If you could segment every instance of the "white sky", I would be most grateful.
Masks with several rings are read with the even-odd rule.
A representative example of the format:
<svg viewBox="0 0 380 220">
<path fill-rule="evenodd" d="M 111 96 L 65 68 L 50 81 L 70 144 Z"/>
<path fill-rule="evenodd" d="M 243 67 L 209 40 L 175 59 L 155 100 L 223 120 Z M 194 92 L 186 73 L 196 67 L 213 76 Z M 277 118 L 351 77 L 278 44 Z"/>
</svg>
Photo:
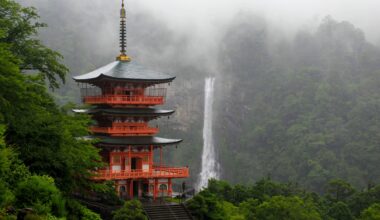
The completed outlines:
<svg viewBox="0 0 380 220">
<path fill-rule="evenodd" d="M 364 31 L 368 39 L 375 43 L 380 43 L 380 35 L 378 29 L 380 21 L 379 17 L 380 9 L 380 0 L 190 0 L 126 0 L 130 7 L 129 10 L 133 10 L 135 6 L 146 8 L 150 10 L 157 16 L 162 18 L 175 27 L 183 27 L 187 25 L 206 26 L 223 22 L 229 19 L 237 12 L 243 10 L 253 11 L 264 16 L 269 22 L 276 24 L 292 31 L 306 25 L 317 24 L 323 18 L 330 14 L 337 21 L 345 20 L 350 22 Z"/>
<path fill-rule="evenodd" d="M 380 44 L 380 32 L 378 27 L 380 22 L 380 0 L 126 0 L 128 13 L 133 13 L 143 9 L 148 10 L 158 18 L 163 19 L 168 26 L 179 30 L 185 30 L 194 29 L 194 32 L 202 33 L 217 26 L 226 24 L 238 11 L 252 11 L 259 15 L 263 16 L 267 22 L 273 24 L 287 33 L 293 33 L 301 27 L 312 27 L 318 24 L 322 19 L 328 15 L 338 21 L 348 21 L 365 32 L 367 39 L 373 43 Z M 114 12 L 120 7 L 121 0 L 68 0 L 66 4 L 72 4 L 68 7 L 72 10 L 85 11 L 90 5 L 91 10 L 99 10 L 99 12 L 94 12 L 107 16 L 115 16 Z M 16 0 L 27 4 L 50 7 L 55 2 L 59 2 L 63 0 Z"/>
</svg>

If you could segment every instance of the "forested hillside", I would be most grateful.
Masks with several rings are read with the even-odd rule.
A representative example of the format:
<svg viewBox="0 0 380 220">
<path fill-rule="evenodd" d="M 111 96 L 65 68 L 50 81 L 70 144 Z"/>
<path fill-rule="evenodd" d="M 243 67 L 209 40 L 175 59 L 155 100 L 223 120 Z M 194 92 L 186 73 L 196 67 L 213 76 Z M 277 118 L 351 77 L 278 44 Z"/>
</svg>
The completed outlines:
<svg viewBox="0 0 380 220">
<path fill-rule="evenodd" d="M 380 155 L 380 53 L 379 49 L 366 41 L 363 33 L 348 22 L 339 22 L 327 17 L 314 32 L 300 31 L 292 41 L 272 42 L 268 40 L 268 34 L 264 25 L 252 23 L 246 24 L 242 15 L 228 31 L 222 42 L 220 54 L 220 64 L 223 77 L 220 81 L 219 91 L 224 95 L 220 100 L 218 110 L 220 123 L 216 127 L 225 178 L 238 183 L 255 180 L 263 176 L 268 175 L 277 180 L 298 182 L 310 189 L 320 192 L 329 179 L 337 177 L 347 180 L 360 187 L 379 182 L 378 159 Z"/>
</svg>

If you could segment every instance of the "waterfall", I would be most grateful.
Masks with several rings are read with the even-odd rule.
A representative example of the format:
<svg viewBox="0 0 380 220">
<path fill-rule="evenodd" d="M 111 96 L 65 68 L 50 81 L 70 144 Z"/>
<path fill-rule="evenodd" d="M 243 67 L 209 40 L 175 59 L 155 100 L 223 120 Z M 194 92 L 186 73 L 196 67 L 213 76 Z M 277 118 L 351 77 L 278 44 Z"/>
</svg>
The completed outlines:
<svg viewBox="0 0 380 220">
<path fill-rule="evenodd" d="M 209 77 L 205 79 L 205 90 L 204 113 L 203 138 L 202 166 L 199 180 L 198 186 L 196 187 L 199 192 L 203 187 L 207 187 L 208 179 L 212 178 L 219 179 L 219 166 L 216 160 L 216 156 L 215 152 L 213 136 L 213 112 L 214 90 L 214 85 L 215 77 Z"/>
</svg>

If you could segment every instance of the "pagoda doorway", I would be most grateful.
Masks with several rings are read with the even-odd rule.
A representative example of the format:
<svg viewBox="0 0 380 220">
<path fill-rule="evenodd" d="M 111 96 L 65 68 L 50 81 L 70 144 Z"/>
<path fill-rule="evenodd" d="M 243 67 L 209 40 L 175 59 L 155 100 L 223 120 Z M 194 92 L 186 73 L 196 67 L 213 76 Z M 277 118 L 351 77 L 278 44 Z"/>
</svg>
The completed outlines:
<svg viewBox="0 0 380 220">
<path fill-rule="evenodd" d="M 120 198 L 125 198 L 127 195 L 126 191 L 126 187 L 124 186 L 120 186 L 119 190 L 119 194 Z"/>
<path fill-rule="evenodd" d="M 134 198 L 139 198 L 139 191 L 140 181 L 133 181 L 133 194 Z"/>
<path fill-rule="evenodd" d="M 142 158 L 134 157 L 132 158 L 131 159 L 131 170 L 142 170 Z"/>
<path fill-rule="evenodd" d="M 144 197 L 148 197 L 149 195 L 149 182 L 147 181 L 145 182 L 143 182 L 142 187 L 143 198 Z"/>
</svg>

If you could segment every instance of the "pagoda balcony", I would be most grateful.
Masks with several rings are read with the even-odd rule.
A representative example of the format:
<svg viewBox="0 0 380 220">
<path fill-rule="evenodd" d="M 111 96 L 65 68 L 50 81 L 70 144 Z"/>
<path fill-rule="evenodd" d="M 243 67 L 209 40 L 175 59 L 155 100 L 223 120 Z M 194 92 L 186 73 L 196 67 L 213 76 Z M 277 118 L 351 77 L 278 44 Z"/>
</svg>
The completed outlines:
<svg viewBox="0 0 380 220">
<path fill-rule="evenodd" d="M 138 96 L 118 95 L 101 95 L 97 96 L 85 96 L 84 99 L 84 103 L 89 104 L 100 104 L 119 105 L 142 105 L 146 106 L 159 105 L 164 104 L 164 96 Z"/>
<path fill-rule="evenodd" d="M 138 127 L 147 127 L 148 125 L 148 123 L 144 122 L 112 122 L 112 127 L 127 127 L 131 126 Z"/>
<path fill-rule="evenodd" d="M 119 171 L 101 170 L 96 171 L 94 176 L 92 178 L 95 180 L 107 180 L 124 179 L 128 179 L 151 178 L 185 178 L 189 177 L 189 168 L 187 167 L 172 167 L 154 166 L 154 168 L 149 170 L 135 169 L 137 170 L 123 170 Z"/>
<path fill-rule="evenodd" d="M 98 127 L 94 126 L 89 129 L 94 133 L 101 133 L 108 134 L 112 136 L 141 136 L 148 135 L 148 136 L 157 134 L 160 130 L 158 128 L 144 127 L 141 126 L 137 127 L 111 127 Z"/>
</svg>

